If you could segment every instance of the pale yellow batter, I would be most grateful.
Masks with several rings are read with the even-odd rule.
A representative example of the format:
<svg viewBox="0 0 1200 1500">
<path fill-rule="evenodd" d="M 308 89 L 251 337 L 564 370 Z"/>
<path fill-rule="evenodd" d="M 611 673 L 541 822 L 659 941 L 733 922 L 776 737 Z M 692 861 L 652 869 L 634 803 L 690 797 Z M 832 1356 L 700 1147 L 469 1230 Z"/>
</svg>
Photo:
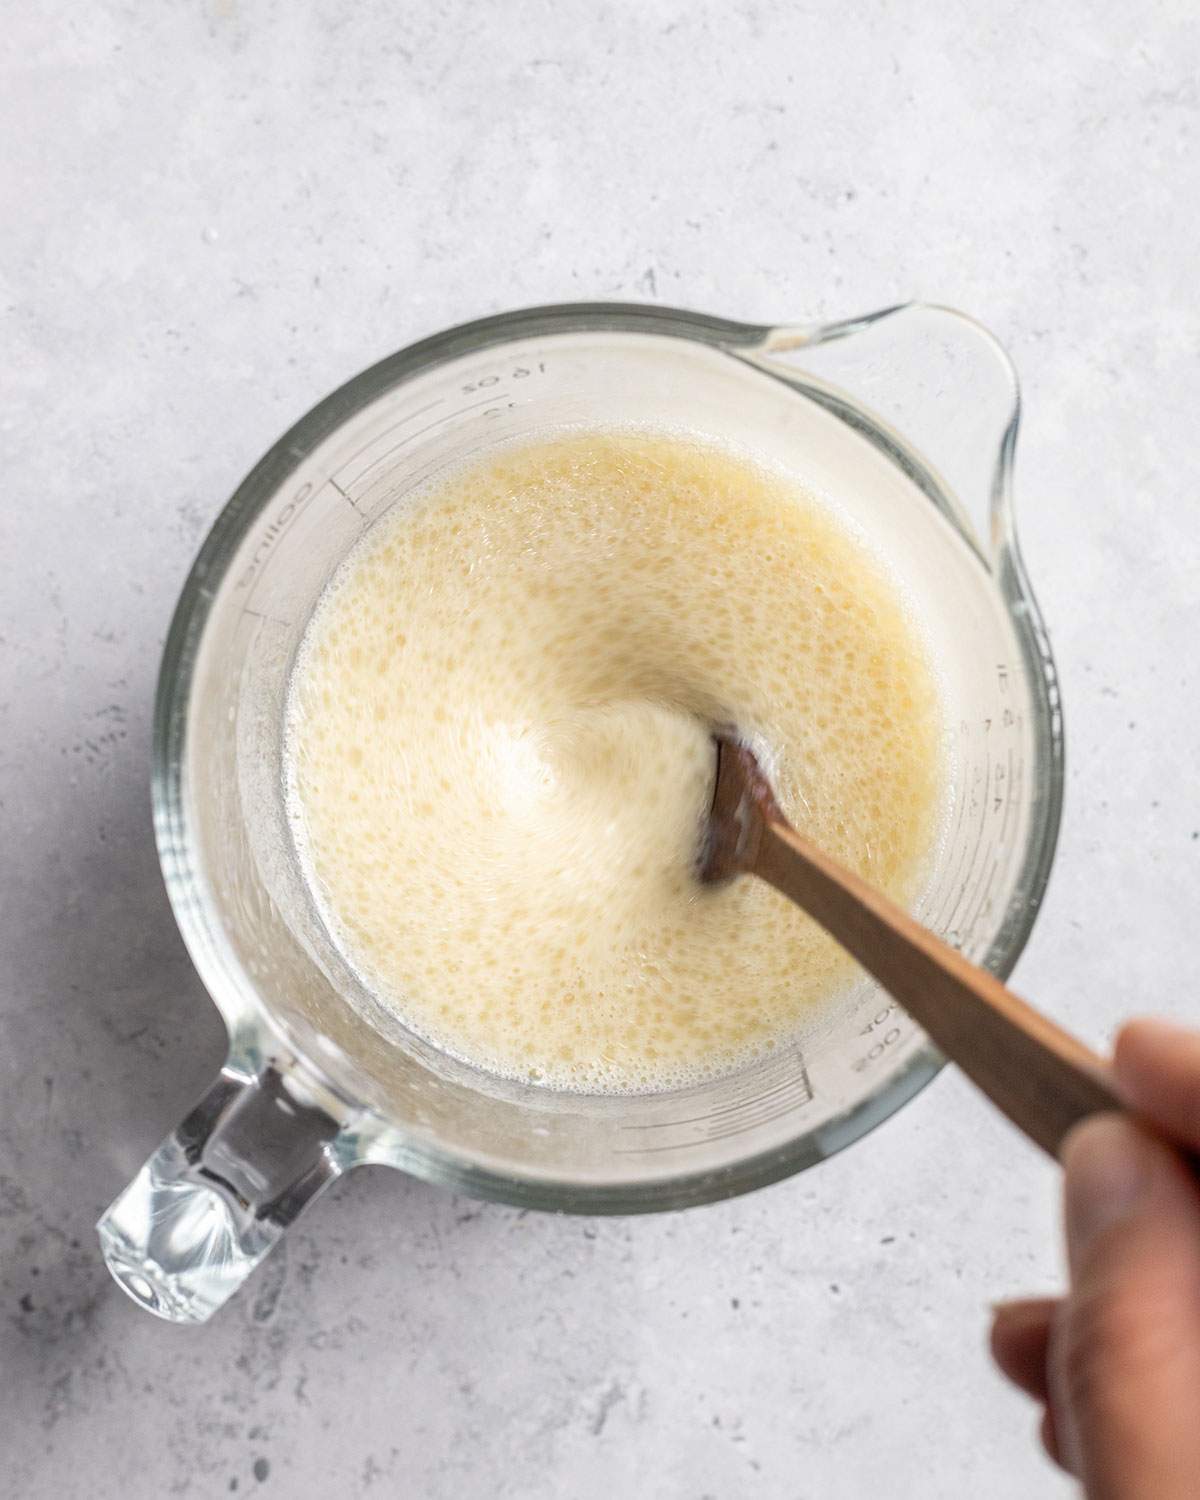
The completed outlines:
<svg viewBox="0 0 1200 1500">
<path fill-rule="evenodd" d="M 664 434 L 590 431 L 506 450 L 384 517 L 342 567 L 312 620 L 295 670 L 288 716 L 288 771 L 296 841 L 330 932 L 370 988 L 413 1029 L 446 1051 L 500 1074 L 567 1089 L 618 1092 L 671 1088 L 728 1071 L 781 1042 L 849 976 L 840 949 L 760 881 L 701 889 L 693 870 L 714 770 L 709 724 L 735 724 L 756 746 L 789 816 L 824 848 L 900 898 L 911 897 L 945 812 L 943 730 L 936 680 L 918 633 L 885 569 L 831 509 L 790 482 L 722 449 Z"/>
</svg>

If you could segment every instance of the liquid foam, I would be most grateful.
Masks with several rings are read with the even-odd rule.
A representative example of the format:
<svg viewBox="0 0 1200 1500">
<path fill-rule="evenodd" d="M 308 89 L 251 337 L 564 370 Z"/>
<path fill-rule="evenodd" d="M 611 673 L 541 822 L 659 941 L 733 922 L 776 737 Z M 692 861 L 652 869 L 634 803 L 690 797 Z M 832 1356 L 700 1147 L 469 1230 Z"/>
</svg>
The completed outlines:
<svg viewBox="0 0 1200 1500">
<path fill-rule="evenodd" d="M 693 873 L 715 767 L 709 725 L 735 724 L 763 753 L 784 810 L 820 846 L 902 901 L 915 894 L 944 813 L 946 780 L 937 679 L 911 614 L 886 568 L 829 506 L 785 478 L 722 448 L 673 435 L 582 431 L 506 450 L 450 477 L 380 520 L 338 571 L 312 619 L 294 669 L 287 714 L 287 771 L 296 844 L 329 933 L 378 999 L 435 1046 L 493 1072 L 562 1089 L 616 1093 L 671 1089 L 726 1073 L 786 1042 L 849 978 L 849 963 L 829 937 L 758 880 L 702 889 Z"/>
</svg>

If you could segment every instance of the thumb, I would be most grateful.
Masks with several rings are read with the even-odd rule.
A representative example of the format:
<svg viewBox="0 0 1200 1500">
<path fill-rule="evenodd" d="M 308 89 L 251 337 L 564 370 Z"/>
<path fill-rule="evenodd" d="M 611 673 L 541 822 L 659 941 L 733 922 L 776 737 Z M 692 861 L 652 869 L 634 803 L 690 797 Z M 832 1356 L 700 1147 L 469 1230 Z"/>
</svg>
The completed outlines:
<svg viewBox="0 0 1200 1500">
<path fill-rule="evenodd" d="M 1070 1134 L 1064 1150 L 1066 1230 L 1072 1289 L 1053 1330 L 1050 1351 L 1050 1393 L 1056 1433 L 1065 1463 L 1083 1480 L 1089 1500 L 1180 1500 L 1200 1494 L 1200 1191 L 1185 1161 L 1168 1145 L 1122 1116 L 1106 1115 L 1087 1121 Z"/>
</svg>

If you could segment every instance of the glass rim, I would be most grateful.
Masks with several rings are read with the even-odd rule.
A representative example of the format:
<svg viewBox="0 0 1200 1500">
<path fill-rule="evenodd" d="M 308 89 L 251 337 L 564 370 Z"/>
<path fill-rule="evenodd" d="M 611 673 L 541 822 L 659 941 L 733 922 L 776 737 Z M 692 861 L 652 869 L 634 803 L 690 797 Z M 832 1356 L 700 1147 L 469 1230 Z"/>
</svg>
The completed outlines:
<svg viewBox="0 0 1200 1500">
<path fill-rule="evenodd" d="M 1007 374 L 1012 410 L 993 462 L 991 505 L 992 549 L 989 564 L 1020 646 L 1033 696 L 1034 757 L 1040 790 L 1016 885 L 1003 921 L 982 962 L 1002 979 L 1014 968 L 1034 925 L 1052 867 L 1062 811 L 1064 740 L 1057 672 L 1048 637 L 1021 559 L 1012 504 L 1012 467 L 1020 416 L 1019 382 L 1005 350 L 975 319 L 948 307 L 909 302 L 846 321 L 817 325 L 748 324 L 687 310 L 633 303 L 591 302 L 540 305 L 460 324 L 405 347 L 355 375 L 300 417 L 251 469 L 216 518 L 183 583 L 164 646 L 155 698 L 151 783 L 156 841 L 169 899 L 190 957 L 229 1029 L 231 1053 L 262 1054 L 261 1038 L 281 1036 L 335 1097 L 347 1094 L 267 1007 L 224 939 L 194 855 L 183 788 L 190 697 L 201 640 L 219 588 L 244 536 L 297 467 L 349 418 L 393 388 L 440 364 L 520 338 L 599 332 L 678 337 L 742 358 L 845 338 L 893 316 L 920 309 L 958 318 L 986 340 Z M 838 1153 L 896 1112 L 936 1076 L 945 1060 L 923 1034 L 899 1068 L 838 1115 L 775 1146 L 732 1163 L 636 1183 L 589 1182 L 493 1170 L 416 1137 L 369 1108 L 370 1123 L 357 1131 L 352 1162 L 392 1165 L 430 1183 L 519 1207 L 599 1214 L 626 1214 L 682 1208 L 720 1200 L 777 1182 Z M 929 480 L 922 486 L 962 528 L 954 508 L 937 499 L 941 487 L 910 449 L 905 458 Z M 884 449 L 895 460 L 893 434 Z M 802 371 L 792 382 L 804 390 Z"/>
</svg>

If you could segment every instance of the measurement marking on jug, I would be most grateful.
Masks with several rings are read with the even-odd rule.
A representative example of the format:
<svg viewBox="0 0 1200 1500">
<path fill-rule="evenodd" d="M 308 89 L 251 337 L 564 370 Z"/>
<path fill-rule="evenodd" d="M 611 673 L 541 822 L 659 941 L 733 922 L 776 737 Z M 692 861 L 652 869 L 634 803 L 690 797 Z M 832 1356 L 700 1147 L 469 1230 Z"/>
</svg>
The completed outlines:
<svg viewBox="0 0 1200 1500">
<path fill-rule="evenodd" d="M 964 841 L 959 850 L 953 872 L 948 883 L 950 892 L 961 891 L 961 884 L 963 880 L 969 873 L 967 843 Z M 968 793 L 964 795 L 970 796 L 972 794 Z"/>
<path fill-rule="evenodd" d="M 761 1094 L 754 1095 L 708 1111 L 700 1116 L 630 1125 L 624 1128 L 630 1131 L 648 1131 L 665 1129 L 718 1120 L 761 1105 L 786 1092 L 797 1092 L 805 1094 L 806 1100 L 811 1097 L 811 1088 L 807 1083 L 807 1072 L 802 1072 L 801 1078 L 793 1078 Z"/>
<path fill-rule="evenodd" d="M 418 489 L 434 475 L 463 466 L 467 460 L 492 448 L 492 443 L 487 440 L 478 444 L 461 450 L 448 457 L 444 456 L 428 463 L 414 474 L 411 487 Z"/>
<path fill-rule="evenodd" d="M 958 888 L 948 925 L 958 938 L 957 946 L 961 948 L 970 935 L 970 930 L 962 920 L 962 912 L 967 899 L 967 893 L 971 885 L 971 877 L 975 868 L 972 862 Z"/>
<path fill-rule="evenodd" d="M 465 384 L 460 388 L 461 394 L 471 394 L 481 389 L 493 387 L 503 378 L 497 374 L 488 374 Z M 527 378 L 534 374 L 545 374 L 545 362 L 538 361 L 531 366 L 520 366 L 510 369 L 509 374 L 512 379 L 522 379 Z"/>
<path fill-rule="evenodd" d="M 1013 752 L 1011 745 L 1007 748 L 1005 785 L 1006 791 L 1006 798 L 1004 806 L 1004 812 L 999 837 L 1001 847 L 1005 846 L 1008 834 L 1008 827 L 1014 804 L 1014 793 L 1013 789 L 1014 777 Z"/>
<path fill-rule="evenodd" d="M 243 605 L 241 611 L 244 616 L 249 616 L 259 620 L 279 625 L 285 628 L 291 628 L 292 622 L 280 619 L 276 617 L 251 608 L 247 605 Z"/>
<path fill-rule="evenodd" d="M 957 892 L 947 925 L 951 927 L 955 927 L 954 917 L 973 868 L 974 854 L 968 855 L 965 841 L 958 857 L 954 871 L 949 882 L 949 888 L 952 893 Z M 977 787 L 979 776 L 979 768 L 975 767 L 971 788 L 964 792 L 964 802 L 969 803 L 972 814 L 979 805 Z M 980 832 L 981 837 L 983 824 L 981 817 Z"/>
<path fill-rule="evenodd" d="M 871 1035 L 892 1018 L 897 1013 L 898 1007 L 897 1003 L 893 1001 L 884 1005 L 865 1026 L 859 1031 L 858 1035 L 863 1036 Z"/>
<path fill-rule="evenodd" d="M 983 793 L 980 806 L 981 813 L 975 846 L 972 852 L 968 869 L 968 880 L 970 870 L 974 869 L 982 844 L 987 821 L 987 814 L 993 767 L 990 748 L 985 751 L 985 767 Z"/>
<path fill-rule="evenodd" d="M 751 1130 L 762 1128 L 780 1119 L 787 1118 L 796 1112 L 793 1108 L 789 1107 L 765 1116 L 756 1118 L 729 1130 L 718 1132 L 707 1132 L 704 1138 L 705 1143 L 715 1143 L 733 1138 L 746 1133 Z M 660 1147 L 651 1149 L 665 1149 Z"/>
<path fill-rule="evenodd" d="M 626 1132 L 635 1133 L 693 1129 L 694 1133 L 688 1140 L 659 1144 L 618 1148 L 618 1154 L 644 1154 L 685 1149 L 712 1141 L 723 1140 L 770 1123 L 807 1106 L 816 1097 L 801 1053 L 796 1048 L 767 1063 L 768 1077 L 782 1068 L 788 1068 L 788 1074 L 782 1081 L 763 1091 L 745 1091 L 743 1096 L 699 1115 L 624 1126 Z M 743 1089 L 752 1090 L 754 1085 L 743 1085 Z"/>
<path fill-rule="evenodd" d="M 348 492 L 331 475 L 327 481 L 336 492 L 358 513 L 358 506 L 356 502 Z"/>
<path fill-rule="evenodd" d="M 985 913 L 985 907 L 990 914 L 992 896 L 995 877 L 999 866 L 999 858 L 993 861 L 991 870 L 985 878 L 981 879 L 977 892 L 979 899 L 974 913 L 964 925 L 965 932 L 969 935 L 973 933 L 977 923 Z"/>
<path fill-rule="evenodd" d="M 929 925 L 945 929 L 948 925 L 948 907 L 953 898 L 954 880 L 939 881 L 935 889 L 927 893 L 922 904 L 928 915 L 925 919 Z M 950 850 L 956 850 L 965 816 L 968 794 L 965 775 L 955 779 L 955 804 L 953 826 L 946 840 L 945 847 Z M 961 721 L 959 727 L 960 739 L 968 735 L 970 727 L 967 721 Z"/>
<path fill-rule="evenodd" d="M 493 448 L 493 442 L 486 440 L 480 443 L 457 450 L 451 455 L 438 457 L 418 467 L 408 479 L 409 490 L 416 493 L 435 475 L 464 466 L 469 459 Z M 371 524 L 379 512 L 373 505 L 379 494 L 364 493 L 357 509 L 365 527 Z M 391 500 L 385 492 L 384 510 Z"/>
<path fill-rule="evenodd" d="M 504 396 L 504 391 L 489 395 L 480 401 L 459 407 L 414 432 L 410 433 L 370 461 L 356 478 L 360 482 L 383 462 L 401 449 L 435 428 L 468 412 L 487 406 L 493 406 L 499 396 Z M 361 457 L 367 452 L 372 444 L 368 444 L 354 454 L 348 462 Z M 347 465 L 343 463 L 337 472 L 344 472 Z"/>
<path fill-rule="evenodd" d="M 440 397 L 424 405 L 408 412 L 398 421 L 388 428 L 384 429 L 380 436 L 386 435 L 387 431 L 392 431 L 408 422 L 415 419 L 442 404 L 445 398 Z"/>
<path fill-rule="evenodd" d="M 616 1154 L 654 1154 L 685 1149 L 729 1139 L 788 1117 L 812 1102 L 813 1096 L 811 1089 L 798 1088 L 795 1095 L 780 1108 L 767 1112 L 747 1110 L 746 1116 L 728 1129 L 699 1131 L 690 1139 L 653 1145 L 616 1148 Z M 711 1121 L 712 1116 L 700 1116 L 691 1121 L 663 1122 L 661 1128 L 670 1128 L 687 1124 L 703 1125 Z"/>
<path fill-rule="evenodd" d="M 782 1097 L 791 1095 L 802 1096 L 803 1102 L 807 1102 L 811 1097 L 811 1090 L 802 1079 L 793 1079 L 759 1096 L 749 1097 L 707 1112 L 701 1115 L 624 1127 L 630 1131 L 655 1131 L 697 1124 L 717 1122 L 730 1118 L 736 1118 L 740 1113 L 749 1112 Z"/>
<path fill-rule="evenodd" d="M 897 1025 L 890 1028 L 864 1053 L 859 1056 L 851 1065 L 852 1072 L 861 1072 L 874 1063 L 880 1060 L 886 1052 L 902 1040 L 904 1036 L 903 1028 Z M 909 1033 L 910 1038 L 914 1033 Z"/>
<path fill-rule="evenodd" d="M 962 825 L 965 813 L 966 797 L 966 790 L 965 785 L 959 789 L 959 794 L 956 800 L 958 804 L 956 809 L 955 824 L 951 836 L 951 847 L 955 844 Z"/>
<path fill-rule="evenodd" d="M 1026 768 L 1024 757 L 1018 756 L 1014 768 L 1014 777 L 1010 782 L 1009 793 L 1010 805 L 1015 810 L 1020 806 L 1023 793 Z"/>
<path fill-rule="evenodd" d="M 964 930 L 957 919 L 979 855 L 988 818 L 988 806 L 992 767 L 991 755 L 989 750 L 985 764 L 983 796 L 978 805 L 980 809 L 980 816 L 975 845 L 965 870 L 962 885 L 950 917 L 949 926 L 960 931 Z"/>
<path fill-rule="evenodd" d="M 953 946 L 961 950 L 970 932 L 959 919 L 959 914 L 969 887 L 971 871 L 969 869 L 958 887 L 954 899 L 954 904 L 949 915 L 948 928 L 954 935 Z"/>
<path fill-rule="evenodd" d="M 706 1123 L 710 1138 L 715 1138 L 719 1134 L 734 1133 L 749 1126 L 782 1117 L 796 1108 L 805 1106 L 811 1099 L 811 1091 L 796 1080 L 793 1088 L 783 1095 L 746 1104 L 738 1110 L 728 1110 L 714 1111 Z"/>
<path fill-rule="evenodd" d="M 949 841 L 949 847 L 953 848 L 957 846 L 958 840 L 964 821 L 969 792 L 965 783 L 967 777 L 963 776 L 963 785 L 958 788 L 957 803 L 954 825 Z M 969 731 L 969 725 L 964 720 L 960 725 L 960 735 L 965 736 Z"/>
<path fill-rule="evenodd" d="M 406 412 L 397 419 L 376 431 L 367 444 L 353 452 L 345 462 L 350 462 L 368 449 L 371 445 L 381 441 L 410 422 L 443 404 L 446 398 L 440 397 L 430 402 Z M 344 467 L 344 463 L 338 467 Z"/>
<path fill-rule="evenodd" d="M 252 583 L 259 568 L 267 559 L 275 543 L 293 522 L 315 493 L 315 487 L 310 481 L 300 486 L 294 494 L 266 524 L 246 566 L 240 574 L 234 586 L 238 590 L 246 588 Z"/>
</svg>

